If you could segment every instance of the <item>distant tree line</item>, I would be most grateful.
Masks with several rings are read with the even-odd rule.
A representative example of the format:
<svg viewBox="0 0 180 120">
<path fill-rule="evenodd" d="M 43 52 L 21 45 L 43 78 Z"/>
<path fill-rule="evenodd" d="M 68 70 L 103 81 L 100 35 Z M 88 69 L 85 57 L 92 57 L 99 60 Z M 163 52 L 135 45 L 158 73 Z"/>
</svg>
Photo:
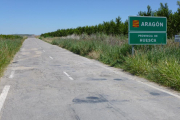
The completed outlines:
<svg viewBox="0 0 180 120">
<path fill-rule="evenodd" d="M 108 35 L 121 35 L 119 34 L 127 35 L 128 33 L 128 21 L 127 19 L 124 23 L 122 22 L 120 17 L 118 17 L 114 20 L 116 21 L 112 20 L 109 22 L 104 22 L 101 24 L 100 24 L 93 26 L 87 26 L 74 28 L 66 29 L 58 29 L 57 31 L 41 34 L 41 37 L 60 37 L 75 34 L 80 35 L 84 33 L 90 35 L 96 33 L 104 33 Z M 176 12 L 174 13 L 173 14 L 171 10 L 169 10 L 167 3 L 163 4 L 164 3 L 160 3 L 160 7 L 158 10 L 152 11 L 151 7 L 148 4 L 147 9 L 148 10 L 144 12 L 142 11 L 138 12 L 138 15 L 136 16 L 162 16 L 167 18 L 167 30 L 168 38 L 170 38 L 174 36 L 175 34 L 179 34 L 180 32 L 180 1 L 177 1 L 178 8 Z"/>
<path fill-rule="evenodd" d="M 22 39 L 22 37 L 17 35 L 4 35 L 0 34 L 0 40 L 3 39 Z"/>
<path fill-rule="evenodd" d="M 94 33 L 104 33 L 108 35 L 126 34 L 128 34 L 128 21 L 127 21 L 124 23 L 122 22 L 120 17 L 119 17 L 114 20 L 116 21 L 112 20 L 109 22 L 104 22 L 101 24 L 96 25 L 94 26 L 90 26 L 78 27 L 74 29 L 73 28 L 67 29 L 60 29 L 62 30 L 58 29 L 57 31 L 41 34 L 42 37 L 49 37 L 47 36 L 58 37 L 65 36 L 75 34 L 80 35 L 84 33 L 88 34 L 89 35 L 93 34 Z"/>
</svg>

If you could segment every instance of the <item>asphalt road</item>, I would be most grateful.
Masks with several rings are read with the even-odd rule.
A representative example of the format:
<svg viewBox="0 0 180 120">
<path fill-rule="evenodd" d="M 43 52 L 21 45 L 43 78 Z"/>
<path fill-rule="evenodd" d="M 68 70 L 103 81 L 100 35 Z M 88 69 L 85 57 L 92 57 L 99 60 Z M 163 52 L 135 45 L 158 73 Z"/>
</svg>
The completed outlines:
<svg viewBox="0 0 180 120">
<path fill-rule="evenodd" d="M 38 39 L 32 38 L 28 38 L 24 43 L 21 49 L 16 55 L 14 59 L 7 69 L 4 76 L 1 78 L 0 87 L 0 120 L 180 120 L 180 98 L 179 93 L 177 93 L 140 78 L 125 73 L 118 69 L 112 68 L 96 61 L 79 56 L 57 46 L 51 45 Z"/>
</svg>

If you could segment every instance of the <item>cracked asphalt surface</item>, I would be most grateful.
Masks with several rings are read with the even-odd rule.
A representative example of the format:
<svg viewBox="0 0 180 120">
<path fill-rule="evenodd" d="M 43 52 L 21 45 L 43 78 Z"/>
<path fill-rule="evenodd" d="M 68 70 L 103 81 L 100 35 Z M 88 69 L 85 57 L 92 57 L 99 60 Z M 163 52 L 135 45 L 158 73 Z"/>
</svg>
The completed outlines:
<svg viewBox="0 0 180 120">
<path fill-rule="evenodd" d="M 140 78 L 132 79 L 135 77 L 123 72 L 119 69 L 112 68 L 97 61 L 85 58 L 70 52 L 57 46 L 52 45 L 35 38 L 27 38 L 22 47 L 15 57 L 11 64 L 8 67 L 4 75 L 1 79 L 0 86 L 0 92 L 6 84 L 11 86 L 0 114 L 0 120 L 179 120 L 180 106 L 180 99 L 177 97 L 160 90 L 158 89 L 169 90 Z M 12 73 L 14 71 L 13 77 L 9 77 Z M 149 86 L 145 84 L 151 84 L 153 87 Z M 172 93 L 178 95 L 180 93 Z"/>
</svg>

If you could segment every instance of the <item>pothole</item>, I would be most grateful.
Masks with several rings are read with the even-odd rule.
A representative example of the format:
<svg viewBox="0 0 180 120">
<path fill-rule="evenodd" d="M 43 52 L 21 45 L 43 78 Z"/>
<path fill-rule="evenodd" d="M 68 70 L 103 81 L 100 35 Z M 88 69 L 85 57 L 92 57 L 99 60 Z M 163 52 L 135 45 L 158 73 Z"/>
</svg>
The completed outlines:
<svg viewBox="0 0 180 120">
<path fill-rule="evenodd" d="M 19 62 L 17 61 L 13 61 L 15 62 L 11 62 L 15 64 Z"/>
<path fill-rule="evenodd" d="M 97 97 L 85 97 L 88 99 L 100 99 Z"/>
<path fill-rule="evenodd" d="M 151 95 L 155 96 L 159 96 L 161 94 L 154 92 L 150 92 Z"/>
<path fill-rule="evenodd" d="M 122 79 L 113 79 L 117 81 L 122 81 Z"/>
<path fill-rule="evenodd" d="M 81 98 L 77 98 L 73 99 L 73 102 L 78 104 L 85 103 L 98 103 L 107 102 L 109 101 L 104 98 L 105 97 L 99 96 L 89 96 L 87 97 Z"/>
</svg>

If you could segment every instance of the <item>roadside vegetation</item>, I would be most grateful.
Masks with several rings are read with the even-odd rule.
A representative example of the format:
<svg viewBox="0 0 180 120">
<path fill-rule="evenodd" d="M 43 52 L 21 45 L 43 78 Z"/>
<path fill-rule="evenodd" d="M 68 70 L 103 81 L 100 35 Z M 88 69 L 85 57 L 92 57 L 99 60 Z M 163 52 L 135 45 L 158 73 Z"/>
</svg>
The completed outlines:
<svg viewBox="0 0 180 120">
<path fill-rule="evenodd" d="M 134 75 L 137 75 L 148 79 L 152 81 L 171 88 L 180 91 L 180 52 L 179 43 L 175 43 L 173 39 L 168 39 L 167 44 L 168 45 L 158 46 L 154 45 L 154 46 L 150 45 L 142 46 L 135 46 L 135 54 L 136 55 L 132 56 L 132 48 L 128 43 L 128 37 L 123 35 L 117 36 L 111 36 L 104 34 L 98 33 L 90 35 L 84 34 L 83 34 L 78 38 L 80 39 L 66 38 L 68 39 L 62 38 L 49 38 L 49 43 L 50 41 L 53 45 L 57 45 L 61 47 L 69 50 L 77 54 L 100 61 L 113 67 L 122 68 L 122 69 L 131 73 Z M 46 40 L 48 39 L 47 37 Z"/>
<path fill-rule="evenodd" d="M 4 35 L 0 34 L 0 40 L 12 39 L 10 40 L 15 39 L 22 39 L 22 37 L 17 35 Z"/>
<path fill-rule="evenodd" d="M 152 11 L 150 6 L 147 7 L 149 11 L 145 12 L 140 11 L 138 14 L 140 16 L 163 16 L 167 17 L 168 25 L 167 23 L 168 29 L 167 27 L 168 38 L 167 45 L 146 45 L 144 46 L 140 45 L 135 47 L 135 53 L 132 57 L 132 49 L 128 42 L 128 21 L 122 22 L 121 21 L 120 17 L 116 18 L 115 23 L 113 20 L 109 22 L 104 22 L 101 24 L 94 26 L 90 26 L 80 27 L 73 29 L 64 29 L 53 32 L 46 33 L 41 35 L 40 38 L 49 42 L 53 44 L 69 50 L 77 54 L 94 59 L 98 60 L 113 67 L 122 68 L 122 69 L 131 73 L 148 79 L 152 81 L 171 88 L 175 90 L 180 91 L 180 53 L 179 43 L 175 43 L 173 36 L 180 33 L 180 3 L 178 0 L 177 4 L 179 7 L 174 14 L 168 7 L 166 3 L 164 6 L 161 2 L 160 7 L 157 11 Z M 74 38 L 68 36 L 77 36 Z"/>
<path fill-rule="evenodd" d="M 16 53 L 20 48 L 25 38 L 21 37 L 22 36 L 12 35 L 0 35 L 0 77 L 1 77 L 4 71 L 7 66 L 11 61 Z"/>
</svg>

